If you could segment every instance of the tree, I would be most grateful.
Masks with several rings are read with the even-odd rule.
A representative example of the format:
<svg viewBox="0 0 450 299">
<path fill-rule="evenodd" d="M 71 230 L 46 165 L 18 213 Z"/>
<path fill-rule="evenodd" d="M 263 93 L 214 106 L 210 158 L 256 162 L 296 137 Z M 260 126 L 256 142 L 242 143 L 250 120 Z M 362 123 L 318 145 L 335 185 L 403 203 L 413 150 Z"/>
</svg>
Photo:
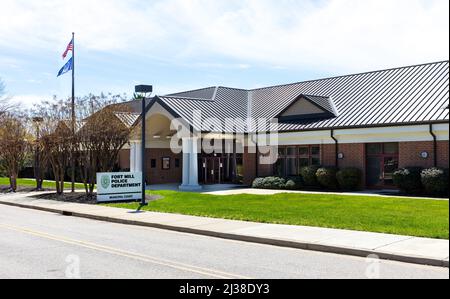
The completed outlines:
<svg viewBox="0 0 450 299">
<path fill-rule="evenodd" d="M 45 101 L 35 107 L 33 114 L 42 117 L 42 121 L 40 125 L 41 137 L 39 141 L 39 146 L 48 161 L 54 175 L 57 193 L 61 196 L 64 192 L 65 174 L 70 161 L 69 159 L 73 141 L 73 136 L 71 130 L 70 122 L 68 120 L 70 116 L 70 101 L 59 100 L 58 102 L 55 97 L 53 102 Z"/>
<path fill-rule="evenodd" d="M 86 117 L 82 117 L 83 123 L 76 135 L 76 150 L 81 173 L 87 196 L 92 197 L 96 181 L 96 172 L 111 172 L 113 169 L 117 160 L 120 149 L 128 142 L 131 131 L 131 125 L 127 124 L 121 120 L 120 116 L 128 113 L 126 107 L 117 102 L 118 98 L 96 97 L 92 95 L 79 100 L 84 103 L 84 107 L 88 107 L 91 109 L 80 110 L 89 115 Z"/>
<path fill-rule="evenodd" d="M 126 100 L 126 95 L 101 94 L 99 97 L 92 94 L 76 99 L 76 112 L 75 135 L 72 134 L 71 111 L 70 100 L 60 100 L 46 101 L 36 106 L 33 112 L 33 116 L 38 116 L 43 119 L 40 125 L 41 131 L 40 146 L 46 157 L 55 177 L 57 193 L 61 195 L 64 191 L 64 178 L 69 166 L 73 163 L 69 158 L 73 158 L 88 196 L 93 195 L 97 171 L 105 172 L 113 170 L 119 151 L 128 141 L 131 128 L 125 125 L 116 114 L 127 112 L 126 105 L 119 105 Z M 74 155 L 70 155 L 73 150 Z"/>
<path fill-rule="evenodd" d="M 34 151 L 34 174 L 36 182 L 36 190 L 39 191 L 43 190 L 43 185 L 45 174 L 47 170 L 48 162 L 48 156 L 46 152 L 43 148 L 40 141 L 41 131 L 41 125 L 43 121 L 42 117 L 31 115 L 33 125 L 33 129 L 35 137 L 33 138 L 33 142 L 32 146 Z"/>
<path fill-rule="evenodd" d="M 1 165 L 7 174 L 10 180 L 10 188 L 12 192 L 17 192 L 17 179 L 20 170 L 23 166 L 29 146 L 29 142 L 27 140 L 27 132 L 24 118 L 13 114 L 5 113 L 0 120 L 0 157 Z"/>
</svg>

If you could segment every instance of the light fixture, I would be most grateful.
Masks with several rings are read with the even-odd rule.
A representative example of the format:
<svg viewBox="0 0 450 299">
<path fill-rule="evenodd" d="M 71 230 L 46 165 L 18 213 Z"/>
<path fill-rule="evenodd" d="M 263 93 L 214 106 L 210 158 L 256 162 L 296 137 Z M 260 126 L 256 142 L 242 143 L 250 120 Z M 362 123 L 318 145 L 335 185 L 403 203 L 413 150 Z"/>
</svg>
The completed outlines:
<svg viewBox="0 0 450 299">
<path fill-rule="evenodd" d="M 423 159 L 428 159 L 429 157 L 429 153 L 427 151 L 423 151 L 422 153 L 421 151 L 420 157 Z"/>
</svg>

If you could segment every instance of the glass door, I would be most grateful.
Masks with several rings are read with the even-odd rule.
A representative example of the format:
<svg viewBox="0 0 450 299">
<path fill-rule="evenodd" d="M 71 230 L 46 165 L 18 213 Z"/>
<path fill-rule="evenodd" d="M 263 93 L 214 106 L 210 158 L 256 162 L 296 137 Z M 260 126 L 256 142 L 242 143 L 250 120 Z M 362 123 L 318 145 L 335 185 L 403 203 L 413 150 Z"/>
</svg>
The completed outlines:
<svg viewBox="0 0 450 299">
<path fill-rule="evenodd" d="M 375 188 L 384 188 L 393 186 L 393 174 L 398 169 L 399 163 L 399 148 L 398 143 L 380 143 L 378 144 L 368 144 L 366 147 L 366 172 L 367 186 Z"/>
</svg>

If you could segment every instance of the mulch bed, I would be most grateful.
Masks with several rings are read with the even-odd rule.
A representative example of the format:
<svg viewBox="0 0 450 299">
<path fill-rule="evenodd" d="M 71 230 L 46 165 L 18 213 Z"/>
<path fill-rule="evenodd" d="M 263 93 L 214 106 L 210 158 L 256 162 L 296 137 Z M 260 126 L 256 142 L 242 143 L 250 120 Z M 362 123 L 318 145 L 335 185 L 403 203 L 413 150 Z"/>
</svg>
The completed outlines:
<svg viewBox="0 0 450 299">
<path fill-rule="evenodd" d="M 91 205 L 97 204 L 96 199 L 96 195 L 91 196 L 89 197 L 84 193 L 65 193 L 61 195 L 59 195 L 55 193 L 45 193 L 47 194 L 38 195 L 34 196 L 34 198 L 41 199 L 57 201 L 64 202 L 78 203 L 87 204 L 93 204 Z"/>
<path fill-rule="evenodd" d="M 80 203 L 85 204 L 89 204 L 93 205 L 97 204 L 96 197 L 96 193 L 92 196 L 88 197 L 85 193 L 64 193 L 63 195 L 59 195 L 55 193 L 48 193 L 46 194 L 38 195 L 34 196 L 34 198 L 41 199 L 58 201 L 63 202 Z M 147 195 L 146 198 L 146 202 L 150 202 L 162 199 L 163 198 L 162 196 L 154 195 Z"/>
<path fill-rule="evenodd" d="M 32 187 L 28 187 L 18 186 L 18 187 L 16 192 L 21 193 L 33 192 L 36 191 L 36 188 Z M 4 194 L 11 193 L 10 190 L 10 186 L 0 185 L 0 194 Z M 45 189 L 41 191 L 52 191 L 49 189 Z"/>
</svg>

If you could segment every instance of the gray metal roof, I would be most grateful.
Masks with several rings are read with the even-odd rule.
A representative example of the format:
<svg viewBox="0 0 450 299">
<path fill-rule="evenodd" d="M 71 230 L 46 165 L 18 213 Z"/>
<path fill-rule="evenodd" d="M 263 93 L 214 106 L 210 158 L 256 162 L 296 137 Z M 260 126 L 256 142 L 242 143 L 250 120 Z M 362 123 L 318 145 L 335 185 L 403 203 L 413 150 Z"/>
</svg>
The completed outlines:
<svg viewBox="0 0 450 299">
<path fill-rule="evenodd" d="M 194 90 L 181 92 L 168 95 L 169 96 L 177 97 L 190 98 L 203 99 L 207 99 L 212 100 L 216 92 L 217 88 L 218 87 L 207 87 L 209 88 L 205 88 Z"/>
<path fill-rule="evenodd" d="M 338 117 L 324 120 L 295 123 L 280 123 L 278 129 L 282 131 L 289 131 L 349 127 L 355 127 L 447 121 L 449 120 L 449 111 L 441 108 L 449 102 L 449 61 L 372 72 L 311 81 L 259 89 L 253 91 L 252 104 L 252 116 L 270 118 L 275 116 L 299 94 L 312 94 L 331 97 L 334 104 L 339 113 Z"/>
<path fill-rule="evenodd" d="M 403 124 L 412 124 L 432 122 L 449 122 L 449 110 L 444 108 L 449 106 L 449 61 L 433 63 L 350 75 L 250 90 L 246 90 L 223 87 L 212 87 L 173 94 L 156 98 L 175 113 L 183 118 L 197 130 L 208 131 L 218 131 L 220 129 L 194 123 L 193 116 L 193 110 L 202 110 L 202 119 L 215 118 L 223 121 L 228 118 L 251 118 L 258 119 L 262 118 L 271 119 L 276 117 L 302 95 L 336 116 L 323 119 L 304 120 L 280 122 L 277 129 L 281 131 L 295 131 L 376 126 Z M 254 127 L 243 124 L 235 128 L 229 128 L 222 126 L 221 131 L 228 132 L 248 132 L 253 131 Z"/>
<path fill-rule="evenodd" d="M 114 114 L 124 125 L 128 127 L 132 127 L 140 117 L 140 114 L 138 113 L 119 112 L 118 112 L 115 112 Z"/>
</svg>

